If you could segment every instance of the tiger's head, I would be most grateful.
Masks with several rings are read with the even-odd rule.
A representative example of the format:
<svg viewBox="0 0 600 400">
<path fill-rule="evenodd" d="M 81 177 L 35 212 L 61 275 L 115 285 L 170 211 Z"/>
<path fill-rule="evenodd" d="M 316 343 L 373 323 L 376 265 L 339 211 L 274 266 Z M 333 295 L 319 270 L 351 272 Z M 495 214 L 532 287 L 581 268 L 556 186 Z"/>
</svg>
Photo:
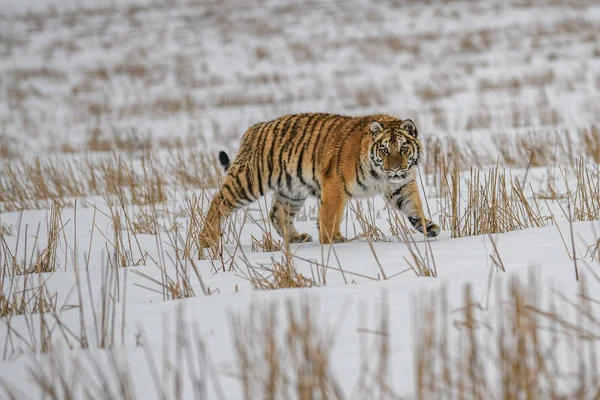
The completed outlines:
<svg viewBox="0 0 600 400">
<path fill-rule="evenodd" d="M 418 164 L 421 152 L 421 145 L 417 137 L 417 128 L 412 120 L 408 119 L 403 121 L 397 120 L 380 122 L 376 120 L 372 121 L 370 125 L 370 131 L 372 135 L 372 139 L 369 153 L 371 166 L 380 176 L 391 181 L 400 181 L 406 179 L 413 170 Z"/>
</svg>

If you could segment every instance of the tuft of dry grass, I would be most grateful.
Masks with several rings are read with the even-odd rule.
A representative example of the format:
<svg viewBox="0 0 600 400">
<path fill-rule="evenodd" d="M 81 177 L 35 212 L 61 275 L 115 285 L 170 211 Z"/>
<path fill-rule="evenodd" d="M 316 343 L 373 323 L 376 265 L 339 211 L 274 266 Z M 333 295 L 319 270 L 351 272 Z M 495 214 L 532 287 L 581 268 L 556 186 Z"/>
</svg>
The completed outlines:
<svg viewBox="0 0 600 400">
<path fill-rule="evenodd" d="M 242 250 L 242 260 L 245 267 L 237 266 L 238 271 L 250 284 L 254 290 L 271 290 L 291 288 L 308 288 L 322 286 L 324 282 L 318 272 L 316 276 L 314 270 L 309 278 L 297 270 L 295 260 L 296 258 L 290 247 L 288 242 L 284 246 L 280 260 L 272 257 L 270 265 L 253 265 L 245 256 Z"/>
<path fill-rule="evenodd" d="M 586 152 L 584 153 L 595 163 L 600 165 L 600 128 L 595 123 L 588 128 L 581 129 L 582 134 Z"/>
<path fill-rule="evenodd" d="M 275 304 L 261 312 L 253 308 L 247 317 L 233 316 L 230 323 L 235 353 L 235 368 L 231 374 L 238 378 L 243 392 L 247 398 L 263 398 L 267 399 L 288 398 L 298 398 L 303 399 L 320 398 L 339 399 L 343 398 L 340 386 L 331 369 L 331 355 L 332 345 L 335 338 L 332 328 L 320 326 L 310 305 L 306 302 L 299 307 L 288 301 L 284 312 L 283 333 L 281 333 L 279 313 Z"/>
<path fill-rule="evenodd" d="M 0 232 L 0 240 L 1 250 L 4 255 L 4 264 L 1 273 L 12 277 L 22 275 L 49 273 L 54 272 L 58 270 L 58 250 L 62 232 L 66 224 L 62 220 L 62 207 L 54 202 L 51 207 L 46 218 L 46 246 L 40 250 L 38 246 L 38 241 L 40 230 L 40 224 L 34 236 L 33 234 L 34 242 L 32 246 L 28 241 L 29 227 L 25 225 L 24 232 L 23 258 L 19 260 L 19 248 L 22 228 L 21 223 L 22 213 L 19 219 L 17 230 L 17 240 L 14 251 L 10 249 L 5 238 L 5 232 Z"/>
<path fill-rule="evenodd" d="M 470 173 L 470 179 L 466 181 L 466 199 L 462 196 L 463 184 L 456 168 L 451 176 L 447 175 L 440 180 L 441 187 L 438 192 L 444 195 L 440 201 L 441 214 L 440 221 L 443 230 L 450 230 L 453 238 L 466 236 L 508 232 L 521 229 L 546 226 L 551 219 L 551 216 L 544 216 L 536 198 L 529 200 L 519 180 L 497 168 L 493 168 L 487 173 L 481 174 L 479 170 L 472 169 Z"/>
<path fill-rule="evenodd" d="M 258 239 L 253 236 L 251 237 L 252 243 L 251 252 L 277 252 L 282 250 L 283 246 L 281 240 L 277 241 L 273 239 L 271 232 L 267 232 L 263 234 L 261 239 Z"/>
<path fill-rule="evenodd" d="M 366 208 L 364 207 L 363 202 L 358 201 L 350 202 L 347 208 L 346 217 L 346 228 L 350 225 L 348 220 L 351 211 L 353 215 L 352 224 L 354 237 L 349 240 L 354 240 L 366 238 L 370 242 L 388 242 L 389 240 L 381 229 L 377 225 L 377 218 L 378 214 L 371 199 L 366 202 Z M 358 223 L 360 229 L 357 231 L 355 224 Z"/>
</svg>

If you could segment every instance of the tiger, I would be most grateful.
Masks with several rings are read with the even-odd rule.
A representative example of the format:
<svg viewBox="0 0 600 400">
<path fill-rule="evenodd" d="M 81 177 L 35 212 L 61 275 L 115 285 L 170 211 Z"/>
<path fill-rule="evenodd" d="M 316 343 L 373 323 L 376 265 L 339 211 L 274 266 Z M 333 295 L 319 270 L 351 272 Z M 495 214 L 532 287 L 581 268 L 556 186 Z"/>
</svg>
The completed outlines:
<svg viewBox="0 0 600 400">
<path fill-rule="evenodd" d="M 287 114 L 271 121 L 254 124 L 243 134 L 237 155 L 232 163 L 226 152 L 219 152 L 219 160 L 226 173 L 220 188 L 211 201 L 200 237 L 200 246 L 204 248 L 218 244 L 221 234 L 221 224 L 233 212 L 252 203 L 269 192 L 273 192 L 269 218 L 277 233 L 288 243 L 310 242 L 314 239 L 307 233 L 298 233 L 293 221 L 308 197 L 316 197 L 318 201 L 318 233 L 321 244 L 341 243 L 349 241 L 339 231 L 347 201 L 352 198 L 368 198 L 380 193 L 394 207 L 403 212 L 416 230 L 431 238 L 438 237 L 440 227 L 425 217 L 416 179 L 416 171 L 421 159 L 422 149 L 415 123 L 409 119 L 403 120 L 384 114 L 353 117 L 326 113 Z"/>
</svg>

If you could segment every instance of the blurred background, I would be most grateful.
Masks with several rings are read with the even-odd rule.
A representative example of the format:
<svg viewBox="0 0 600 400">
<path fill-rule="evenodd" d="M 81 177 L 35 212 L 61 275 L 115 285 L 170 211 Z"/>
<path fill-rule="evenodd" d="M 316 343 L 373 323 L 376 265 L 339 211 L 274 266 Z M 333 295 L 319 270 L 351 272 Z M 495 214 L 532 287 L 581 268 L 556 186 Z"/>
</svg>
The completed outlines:
<svg viewBox="0 0 600 400">
<path fill-rule="evenodd" d="M 469 138 L 515 131 L 540 133 L 589 126 L 597 121 L 600 110 L 600 7 L 597 1 L 508 0 L 488 1 L 370 1 L 360 0 L 291 2 L 258 0 L 123 0 L 101 1 L 4 0 L 0 6 L 0 157 L 7 159 L 49 153 L 163 148 L 234 149 L 248 125 L 294 112 L 329 112 L 353 115 L 381 112 L 415 120 L 421 132 L 431 136 L 461 135 L 470 132 Z"/>
</svg>

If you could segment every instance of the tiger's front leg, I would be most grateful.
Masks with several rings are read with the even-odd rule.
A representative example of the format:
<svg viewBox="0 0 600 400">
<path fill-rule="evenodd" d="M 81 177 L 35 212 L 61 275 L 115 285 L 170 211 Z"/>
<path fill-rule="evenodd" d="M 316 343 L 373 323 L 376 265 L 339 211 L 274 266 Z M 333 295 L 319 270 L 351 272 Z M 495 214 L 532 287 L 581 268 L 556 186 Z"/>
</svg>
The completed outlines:
<svg viewBox="0 0 600 400">
<path fill-rule="evenodd" d="M 415 229 L 431 238 L 439 236 L 440 231 L 440 227 L 425 217 L 417 185 L 415 181 L 411 181 L 405 185 L 387 194 L 386 198 L 394 204 L 401 211 L 406 215 L 409 221 Z"/>
<path fill-rule="evenodd" d="M 349 242 L 340 232 L 340 226 L 347 199 L 342 184 L 337 185 L 333 183 L 329 183 L 324 185 L 321 197 L 321 204 L 319 210 L 319 222 L 318 220 L 320 242 L 323 244 L 340 243 Z"/>
</svg>

